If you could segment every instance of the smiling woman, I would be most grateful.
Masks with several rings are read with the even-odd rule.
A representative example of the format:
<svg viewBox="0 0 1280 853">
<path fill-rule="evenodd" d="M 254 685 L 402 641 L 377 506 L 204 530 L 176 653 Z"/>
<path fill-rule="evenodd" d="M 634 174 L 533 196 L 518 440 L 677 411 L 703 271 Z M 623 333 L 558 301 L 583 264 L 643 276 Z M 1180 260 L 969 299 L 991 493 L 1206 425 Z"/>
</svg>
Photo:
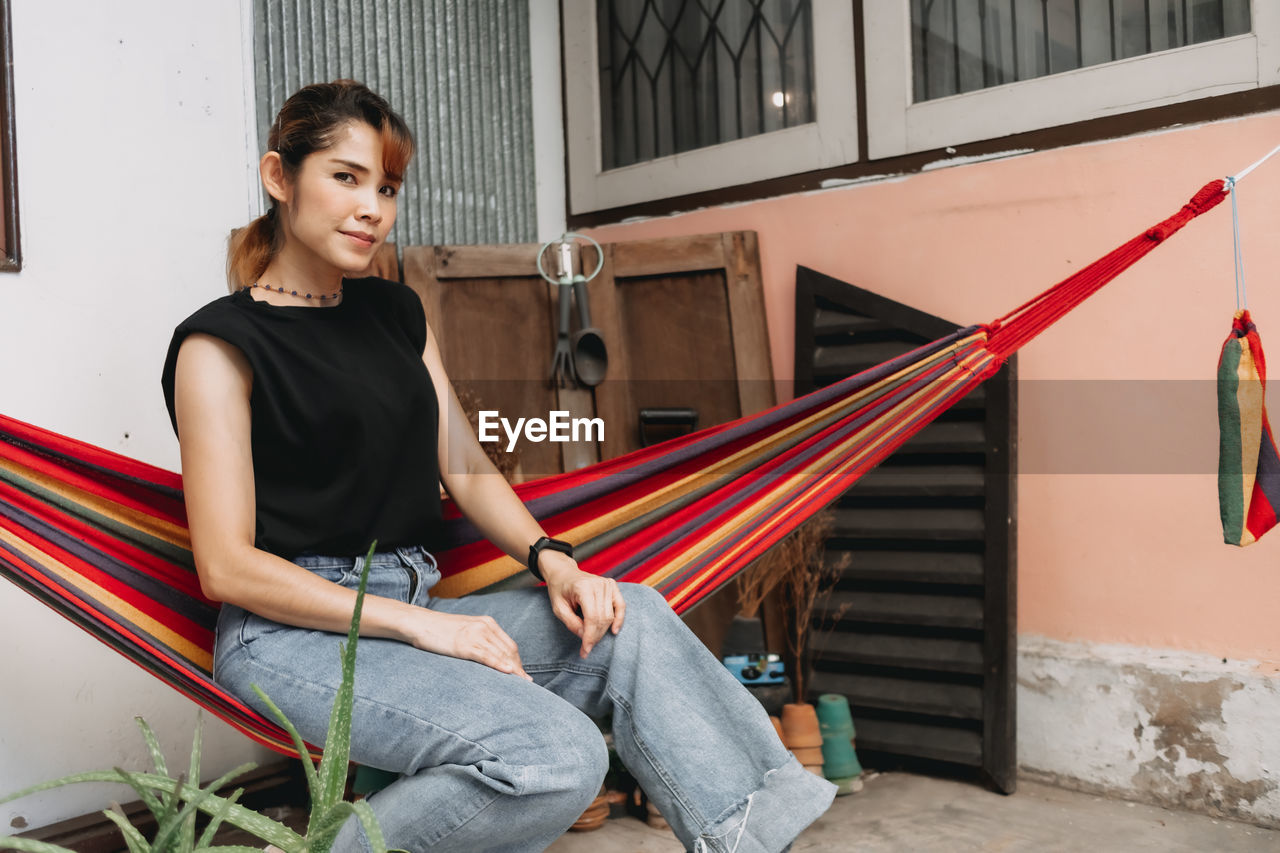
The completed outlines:
<svg viewBox="0 0 1280 853">
<path fill-rule="evenodd" d="M 541 851 L 575 822 L 598 794 L 610 759 L 595 717 L 611 715 L 618 754 L 687 845 L 701 850 L 776 853 L 829 806 L 836 787 L 807 771 L 783 747 L 764 710 L 688 628 L 656 589 L 581 571 L 570 544 L 551 540 L 489 461 L 452 389 L 418 295 L 402 283 L 362 276 L 395 221 L 400 178 L 414 148 L 407 128 L 383 100 L 356 82 L 308 86 L 284 103 L 259 168 L 273 206 L 230 247 L 229 273 L 237 290 L 194 312 L 174 333 L 161 380 L 181 450 L 184 496 L 194 559 L 203 593 L 221 602 L 213 658 L 214 681 L 261 713 L 269 712 L 255 685 L 265 691 L 310 743 L 323 743 L 340 675 L 338 647 L 346 633 L 370 542 L 376 541 L 362 613 L 352 723 L 351 759 L 400 777 L 368 799 L 390 846 L 413 851 Z M 473 526 L 505 553 L 525 562 L 545 588 L 533 586 L 451 600 L 433 595 L 442 516 L 440 483 Z M 367 850 L 349 821 L 334 849 Z"/>
</svg>

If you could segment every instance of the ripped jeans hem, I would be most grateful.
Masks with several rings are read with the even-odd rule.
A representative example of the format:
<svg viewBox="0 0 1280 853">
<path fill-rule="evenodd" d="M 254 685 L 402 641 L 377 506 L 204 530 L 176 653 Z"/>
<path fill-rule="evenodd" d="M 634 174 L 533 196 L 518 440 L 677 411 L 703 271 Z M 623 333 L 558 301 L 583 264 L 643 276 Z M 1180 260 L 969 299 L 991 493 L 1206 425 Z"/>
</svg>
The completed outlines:
<svg viewBox="0 0 1280 853">
<path fill-rule="evenodd" d="M 837 786 L 807 770 L 792 755 L 784 764 L 765 773 L 761 787 L 728 808 L 703 831 L 694 842 L 693 853 L 780 853 L 806 828 L 829 808 L 835 797 Z"/>
</svg>

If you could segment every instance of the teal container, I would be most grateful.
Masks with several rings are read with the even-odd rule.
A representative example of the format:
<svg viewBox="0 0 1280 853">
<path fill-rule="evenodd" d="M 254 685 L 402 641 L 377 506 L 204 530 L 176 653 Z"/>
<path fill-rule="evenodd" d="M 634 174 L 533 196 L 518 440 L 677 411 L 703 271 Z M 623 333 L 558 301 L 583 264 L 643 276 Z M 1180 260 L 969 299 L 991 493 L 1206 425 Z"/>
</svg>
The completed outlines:
<svg viewBox="0 0 1280 853">
<path fill-rule="evenodd" d="M 821 732 L 825 736 L 829 734 L 833 736 L 844 735 L 847 731 L 847 737 L 852 740 L 856 735 L 847 698 L 839 694 L 822 694 L 818 699 L 816 710 Z"/>
<path fill-rule="evenodd" d="M 856 776 L 862 774 L 862 768 L 858 759 L 851 740 L 837 736 L 838 737 L 824 737 L 822 749 L 823 759 L 823 775 L 829 779 L 836 779 Z"/>
<path fill-rule="evenodd" d="M 843 780 L 860 775 L 863 771 L 853 745 L 855 731 L 847 698 L 838 694 L 823 694 L 818 699 L 816 710 L 823 739 L 823 775 L 830 780 Z"/>
</svg>

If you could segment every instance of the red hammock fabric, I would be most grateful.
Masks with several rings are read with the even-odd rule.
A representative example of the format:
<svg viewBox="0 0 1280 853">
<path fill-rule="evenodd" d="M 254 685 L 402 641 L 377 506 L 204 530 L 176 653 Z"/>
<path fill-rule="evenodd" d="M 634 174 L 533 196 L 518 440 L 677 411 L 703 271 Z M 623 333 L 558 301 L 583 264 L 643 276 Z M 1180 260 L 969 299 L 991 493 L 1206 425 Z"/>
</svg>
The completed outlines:
<svg viewBox="0 0 1280 853">
<path fill-rule="evenodd" d="M 1222 180 L 1207 184 L 1182 210 L 988 326 L 970 327 L 787 404 L 574 472 L 523 484 L 516 490 L 551 535 L 577 541 L 585 570 L 655 586 L 681 612 L 709 594 L 820 509 L 1000 367 L 1003 360 L 1187 223 L 1225 198 Z M 288 755 L 294 752 L 285 732 L 213 683 L 209 672 L 217 604 L 202 597 L 190 554 L 179 475 L 0 415 L 0 573 L 251 737 Z M 528 580 L 517 562 L 501 554 L 453 511 L 448 544 L 437 553 L 443 575 L 438 594 L 454 596 Z"/>
</svg>

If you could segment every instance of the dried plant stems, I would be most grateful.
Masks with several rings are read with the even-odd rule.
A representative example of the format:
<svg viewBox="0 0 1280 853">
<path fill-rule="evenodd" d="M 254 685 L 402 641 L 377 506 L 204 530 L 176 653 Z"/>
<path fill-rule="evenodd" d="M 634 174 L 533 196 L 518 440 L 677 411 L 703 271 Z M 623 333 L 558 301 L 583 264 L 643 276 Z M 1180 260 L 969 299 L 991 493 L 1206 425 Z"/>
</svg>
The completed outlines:
<svg viewBox="0 0 1280 853">
<path fill-rule="evenodd" d="M 834 514 L 827 510 L 814 516 L 777 544 L 738 577 L 738 599 L 741 615 L 750 618 L 757 615 L 765 599 L 776 587 L 788 621 L 788 629 L 785 633 L 786 650 L 791 661 L 791 680 L 795 701 L 804 702 L 810 665 L 810 624 L 818 596 L 833 586 L 840 576 L 847 561 L 828 563 L 825 559 L 825 545 L 834 524 Z M 843 610 L 836 614 L 837 622 Z"/>
</svg>

